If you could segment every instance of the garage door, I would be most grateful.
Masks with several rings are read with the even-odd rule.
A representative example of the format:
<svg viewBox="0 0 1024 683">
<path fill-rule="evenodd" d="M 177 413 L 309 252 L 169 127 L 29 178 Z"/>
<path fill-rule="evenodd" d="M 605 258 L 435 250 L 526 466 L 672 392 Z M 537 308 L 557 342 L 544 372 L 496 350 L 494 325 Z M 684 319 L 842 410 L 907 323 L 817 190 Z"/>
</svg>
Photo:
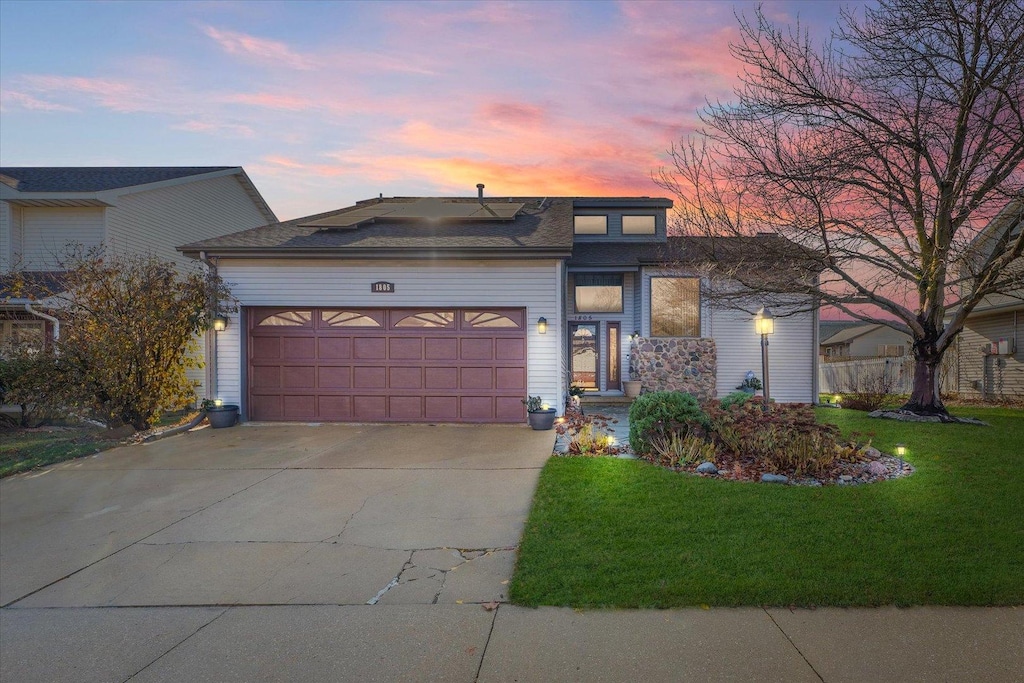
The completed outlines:
<svg viewBox="0 0 1024 683">
<path fill-rule="evenodd" d="M 521 401 L 526 391 L 526 330 L 524 309 L 379 309 L 310 307 L 282 309 L 248 308 L 248 412 L 251 420 L 440 422 L 523 422 L 526 416 Z"/>
</svg>

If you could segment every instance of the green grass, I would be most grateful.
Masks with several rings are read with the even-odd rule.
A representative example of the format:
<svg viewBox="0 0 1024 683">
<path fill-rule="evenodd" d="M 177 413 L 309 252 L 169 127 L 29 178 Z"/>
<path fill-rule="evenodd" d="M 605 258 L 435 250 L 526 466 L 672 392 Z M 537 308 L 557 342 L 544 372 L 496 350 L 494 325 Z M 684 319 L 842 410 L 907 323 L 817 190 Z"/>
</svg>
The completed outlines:
<svg viewBox="0 0 1024 683">
<path fill-rule="evenodd" d="M 810 488 L 710 480 L 670 472 L 643 462 L 603 458 L 552 458 L 542 472 L 510 591 L 512 601 L 524 605 L 667 607 L 698 605 L 1018 605 L 1024 598 L 1024 411 L 1005 408 L 962 408 L 953 413 L 979 417 L 993 426 L 910 424 L 868 418 L 861 412 L 818 408 L 818 419 L 837 423 L 843 431 L 871 435 L 876 446 L 889 453 L 897 442 L 905 443 L 916 474 L 902 479 L 863 486 Z"/>
<path fill-rule="evenodd" d="M 118 445 L 118 441 L 103 439 L 102 430 L 85 428 L 62 428 L 51 430 L 33 430 L 19 429 L 0 432 L 0 478 L 9 475 L 87 455 Z"/>
</svg>

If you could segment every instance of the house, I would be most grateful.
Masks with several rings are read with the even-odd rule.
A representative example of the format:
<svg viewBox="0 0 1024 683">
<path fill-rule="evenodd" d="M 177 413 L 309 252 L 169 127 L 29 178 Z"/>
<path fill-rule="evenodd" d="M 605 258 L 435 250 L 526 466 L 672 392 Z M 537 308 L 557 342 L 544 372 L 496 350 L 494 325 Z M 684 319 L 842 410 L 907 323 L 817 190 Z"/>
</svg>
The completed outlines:
<svg viewBox="0 0 1024 683">
<path fill-rule="evenodd" d="M 909 335 L 882 324 L 875 324 L 852 321 L 821 321 L 820 326 L 820 354 L 828 360 L 847 360 L 865 358 L 902 358 L 910 355 L 911 339 Z"/>
<path fill-rule="evenodd" d="M 561 410 L 570 380 L 599 395 L 618 395 L 630 361 L 631 338 L 638 332 L 636 350 L 649 374 L 644 389 L 685 388 L 706 396 L 729 394 L 752 368 L 760 374 L 760 349 L 750 313 L 718 309 L 703 298 L 699 274 L 678 263 L 666 270 L 664 255 L 674 248 L 684 252 L 687 239 L 666 236 L 666 213 L 672 201 L 654 198 L 484 197 L 481 184 L 476 197 L 377 197 L 342 209 L 183 245 L 182 254 L 195 258 L 203 254 L 229 284 L 241 305 L 217 339 L 216 397 L 240 405 L 243 416 L 251 420 L 482 422 L 523 422 L 523 397 L 534 394 Z M 772 394 L 776 400 L 810 402 L 816 398 L 816 310 L 779 321 L 771 341 Z"/>
<path fill-rule="evenodd" d="M 70 245 L 101 247 L 110 252 L 145 254 L 177 262 L 182 269 L 198 267 L 196 261 L 184 257 L 174 248 L 180 244 L 261 225 L 278 220 L 241 167 L 0 167 L 0 272 L 24 271 L 30 280 L 52 284 L 59 281 L 58 260 Z M 41 340 L 58 332 L 59 320 L 33 299 L 8 299 L 0 299 L 1 340 Z M 205 381 L 201 370 L 192 379 Z"/>
<path fill-rule="evenodd" d="M 1008 279 L 1016 281 L 1000 293 L 987 296 L 968 315 L 957 342 L 958 370 L 957 382 L 958 390 L 963 394 L 989 400 L 1024 397 L 1024 314 L 1024 257 L 1019 257 L 1011 265 Z M 1018 236 L 1024 227 L 1024 199 L 1018 198 L 1007 205 L 1004 209 L 978 236 L 972 244 L 971 253 L 982 254 L 991 250 L 996 237 L 1008 229 L 1011 236 Z"/>
</svg>

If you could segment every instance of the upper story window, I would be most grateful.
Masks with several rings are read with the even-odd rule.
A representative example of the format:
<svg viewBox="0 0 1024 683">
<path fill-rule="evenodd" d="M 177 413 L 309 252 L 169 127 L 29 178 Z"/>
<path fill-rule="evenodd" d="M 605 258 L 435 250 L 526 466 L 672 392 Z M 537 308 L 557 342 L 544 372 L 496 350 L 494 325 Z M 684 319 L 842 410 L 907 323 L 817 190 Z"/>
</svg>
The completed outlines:
<svg viewBox="0 0 1024 683">
<path fill-rule="evenodd" d="M 574 217 L 574 233 L 578 235 L 606 235 L 608 231 L 607 224 L 607 216 L 603 215 L 592 215 L 586 216 L 582 215 L 578 215 Z"/>
<path fill-rule="evenodd" d="M 619 274 L 591 274 L 579 273 L 574 276 L 575 304 L 575 312 L 580 313 L 621 313 L 623 309 L 623 276 Z"/>
<path fill-rule="evenodd" d="M 622 235 L 654 235 L 656 231 L 656 221 L 654 215 L 622 215 Z"/>
<path fill-rule="evenodd" d="M 651 337 L 699 337 L 701 329 L 700 320 L 700 278 L 668 277 L 652 277 L 650 281 L 651 285 L 650 308 Z"/>
</svg>

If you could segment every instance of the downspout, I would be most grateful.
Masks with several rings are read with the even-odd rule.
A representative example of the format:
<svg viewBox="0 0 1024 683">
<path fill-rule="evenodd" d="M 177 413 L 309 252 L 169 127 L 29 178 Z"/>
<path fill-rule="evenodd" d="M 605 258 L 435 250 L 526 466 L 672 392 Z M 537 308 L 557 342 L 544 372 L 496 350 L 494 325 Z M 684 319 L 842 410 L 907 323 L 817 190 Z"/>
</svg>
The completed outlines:
<svg viewBox="0 0 1024 683">
<path fill-rule="evenodd" d="M 206 360 L 207 374 L 206 399 L 216 398 L 218 394 L 217 379 L 218 375 L 217 360 L 217 332 L 210 327 L 206 332 Z M 212 274 L 216 275 L 216 265 L 207 258 L 205 250 L 199 253 L 199 260 L 207 266 Z M 210 314 L 216 314 L 216 304 L 211 293 L 208 305 Z"/>
<path fill-rule="evenodd" d="M 55 317 L 34 309 L 32 307 L 32 303 L 25 303 L 24 307 L 27 312 L 32 315 L 43 319 L 50 322 L 53 326 L 53 337 L 54 341 L 59 340 L 60 332 L 60 321 Z"/>
</svg>

